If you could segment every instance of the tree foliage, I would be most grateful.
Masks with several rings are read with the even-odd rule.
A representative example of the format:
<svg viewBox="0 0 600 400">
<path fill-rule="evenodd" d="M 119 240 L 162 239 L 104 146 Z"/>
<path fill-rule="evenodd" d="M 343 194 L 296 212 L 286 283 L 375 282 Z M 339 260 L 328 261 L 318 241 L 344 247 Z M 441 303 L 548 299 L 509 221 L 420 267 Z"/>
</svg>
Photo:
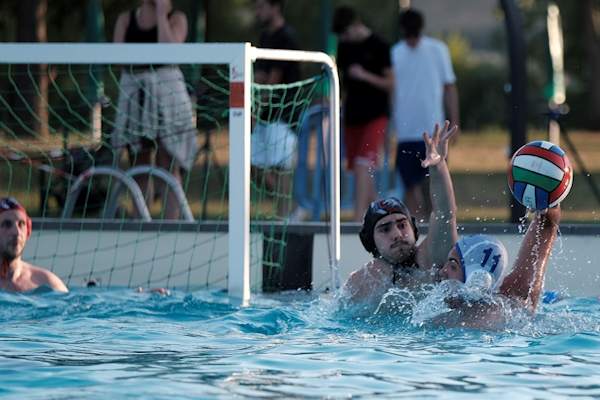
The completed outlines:
<svg viewBox="0 0 600 400">
<path fill-rule="evenodd" d="M 555 0 L 561 9 L 565 39 L 565 64 L 567 75 L 567 97 L 572 111 L 569 120 L 570 126 L 579 127 L 600 128 L 600 48 L 600 34 L 597 22 L 600 18 L 600 0 Z M 508 78 L 506 55 L 506 35 L 501 26 L 489 47 L 489 52 L 495 52 L 503 62 L 475 57 L 464 37 L 459 40 L 460 34 L 447 35 L 457 71 L 463 117 L 466 127 L 477 128 L 487 124 L 499 124 L 504 117 L 505 99 L 503 90 Z M 206 40 L 216 42 L 256 41 L 259 29 L 255 24 L 252 0 L 173 0 L 175 7 L 184 11 L 191 19 L 195 8 L 205 14 L 199 15 L 197 20 Z M 546 107 L 543 91 L 549 77 L 545 20 L 546 10 L 549 0 L 518 0 L 519 5 L 523 13 L 527 38 L 531 121 L 540 124 L 544 122 L 540 112 Z M 88 1 L 53 0 L 49 2 L 46 16 L 48 42 L 81 42 L 86 40 L 86 15 Z M 319 50 L 324 48 L 323 24 L 330 23 L 324 20 L 322 10 L 324 2 L 311 0 L 289 0 L 285 11 L 288 21 L 295 29 L 304 49 Z M 396 41 L 398 34 L 397 23 L 398 1 L 346 0 L 323 0 L 330 2 L 332 7 L 345 4 L 355 7 L 366 24 L 390 42 Z M 18 24 L 18 8 L 24 0 L 5 0 L 0 3 L 0 41 L 16 41 Z M 108 41 L 112 40 L 113 27 L 119 13 L 135 7 L 139 0 L 102 0 L 104 28 L 103 37 Z M 199 37 L 195 32 L 190 32 L 190 41 Z"/>
</svg>

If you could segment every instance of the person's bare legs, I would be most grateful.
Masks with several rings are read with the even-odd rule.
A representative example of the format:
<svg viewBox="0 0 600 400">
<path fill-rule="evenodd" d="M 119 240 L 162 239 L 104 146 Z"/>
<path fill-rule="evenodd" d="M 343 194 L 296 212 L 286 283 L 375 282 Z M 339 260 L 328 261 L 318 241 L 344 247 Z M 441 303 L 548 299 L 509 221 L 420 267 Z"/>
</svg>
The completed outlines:
<svg viewBox="0 0 600 400">
<path fill-rule="evenodd" d="M 274 167 L 268 168 L 252 167 L 252 179 L 256 182 L 258 186 L 263 187 L 269 192 L 273 194 L 274 200 L 277 204 L 276 209 L 277 216 L 285 218 L 290 214 L 292 207 L 292 201 L 286 197 L 291 194 L 292 179 L 290 170 L 276 168 Z"/>
<path fill-rule="evenodd" d="M 180 206 L 174 193 L 164 182 L 156 180 L 157 182 L 157 189 L 161 195 L 161 199 L 164 203 L 164 219 L 179 219 L 180 215 Z M 156 160 L 157 166 L 162 168 L 171 173 L 177 182 L 181 185 L 182 180 L 180 167 L 177 161 L 161 146 L 158 150 Z"/>
<path fill-rule="evenodd" d="M 291 175 L 289 170 L 281 169 L 269 173 L 273 175 L 273 180 L 277 181 L 275 187 L 280 195 L 280 197 L 277 201 L 277 210 L 280 217 L 286 218 L 290 214 L 292 207 L 292 201 L 288 197 L 291 193 L 291 186 L 292 182 Z"/>
<path fill-rule="evenodd" d="M 363 160 L 357 159 L 354 166 L 355 186 L 354 218 L 355 221 L 362 221 L 363 214 L 368 207 L 370 203 L 376 199 L 376 192 L 373 174 L 373 168 L 367 161 Z"/>
<path fill-rule="evenodd" d="M 145 174 L 134 176 L 134 179 L 138 185 L 144 197 L 144 200 L 150 210 L 150 207 L 154 197 L 154 189 L 152 180 L 149 175 Z M 152 149 L 147 148 L 143 148 L 142 150 L 136 153 L 130 153 L 130 163 L 132 167 L 143 165 L 153 165 L 153 153 Z"/>
</svg>

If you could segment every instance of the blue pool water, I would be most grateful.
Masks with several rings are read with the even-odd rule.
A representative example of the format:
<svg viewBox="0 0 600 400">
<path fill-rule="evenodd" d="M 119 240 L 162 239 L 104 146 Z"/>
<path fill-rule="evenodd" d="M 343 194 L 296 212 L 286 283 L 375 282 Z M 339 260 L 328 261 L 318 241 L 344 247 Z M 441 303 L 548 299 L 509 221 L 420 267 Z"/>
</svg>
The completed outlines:
<svg viewBox="0 0 600 400">
<path fill-rule="evenodd" d="M 28 296 L 0 293 L 0 397 L 19 399 L 93 399 L 292 398 L 487 398 L 525 398 L 600 397 L 600 302 L 595 298 L 572 298 L 542 305 L 533 322 L 495 332 L 463 329 L 449 329 L 416 324 L 404 313 L 391 312 L 358 318 L 336 312 L 335 299 L 298 294 L 256 298 L 249 308 L 233 306 L 223 293 L 203 291 L 189 293 L 175 292 L 165 297 L 122 289 L 75 289 L 68 296 L 49 293 Z"/>
</svg>

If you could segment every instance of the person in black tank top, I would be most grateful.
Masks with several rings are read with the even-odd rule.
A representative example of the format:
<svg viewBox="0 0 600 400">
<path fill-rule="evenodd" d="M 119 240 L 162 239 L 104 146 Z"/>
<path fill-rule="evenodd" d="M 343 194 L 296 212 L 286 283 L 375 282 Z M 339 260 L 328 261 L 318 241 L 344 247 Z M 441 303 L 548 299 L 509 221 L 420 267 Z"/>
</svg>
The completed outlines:
<svg viewBox="0 0 600 400">
<path fill-rule="evenodd" d="M 131 10 L 129 14 L 129 23 L 125 35 L 125 42 L 130 43 L 158 43 L 158 29 L 156 25 L 148 29 L 141 29 L 137 23 L 136 10 Z M 169 14 L 169 18 L 172 14 L 172 10 Z"/>
<path fill-rule="evenodd" d="M 137 18 L 137 10 L 131 10 L 129 13 L 129 23 L 127 29 L 125 33 L 125 43 L 158 43 L 158 26 L 154 26 L 148 29 L 143 29 L 138 25 Z M 176 10 L 172 10 L 167 14 L 167 18 L 170 19 Z"/>
<path fill-rule="evenodd" d="M 183 75 L 177 66 L 166 64 L 155 64 L 151 65 L 137 65 L 124 68 L 120 79 L 118 112 L 111 140 L 113 146 L 119 149 L 128 148 L 130 163 L 134 165 L 155 165 L 169 171 L 177 181 L 181 182 L 181 169 L 189 171 L 194 164 L 197 152 L 196 133 L 192 105 Z M 115 26 L 113 41 L 117 43 L 183 43 L 187 36 L 187 17 L 180 11 L 174 10 L 170 0 L 142 0 L 138 8 L 121 13 Z M 163 214 L 165 219 L 177 219 L 179 215 L 179 206 L 173 191 L 168 191 L 166 203 Z M 154 200 L 153 187 L 147 176 L 135 178 L 148 203 Z M 158 193 L 166 189 L 161 181 L 154 181 Z"/>
<path fill-rule="evenodd" d="M 186 40 L 187 34 L 187 17 L 180 11 L 174 10 L 170 0 L 142 0 L 140 6 L 136 9 L 124 12 L 119 15 L 114 31 L 113 42 L 118 43 L 182 43 Z"/>
</svg>

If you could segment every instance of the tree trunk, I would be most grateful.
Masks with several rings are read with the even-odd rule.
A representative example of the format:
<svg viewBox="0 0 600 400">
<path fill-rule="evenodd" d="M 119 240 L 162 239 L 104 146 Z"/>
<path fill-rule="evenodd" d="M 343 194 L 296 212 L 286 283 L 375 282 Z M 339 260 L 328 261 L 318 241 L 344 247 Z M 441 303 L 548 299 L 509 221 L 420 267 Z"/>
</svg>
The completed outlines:
<svg viewBox="0 0 600 400">
<path fill-rule="evenodd" d="M 582 0 L 581 4 L 584 18 L 584 41 L 587 70 L 586 78 L 589 98 L 588 109 L 588 119 L 591 125 L 590 129 L 600 129 L 600 74 L 597 73 L 600 71 L 600 3 L 596 0 Z"/>
<path fill-rule="evenodd" d="M 36 99 L 36 112 L 39 117 L 39 123 L 38 132 L 41 137 L 45 138 L 49 137 L 48 101 L 48 89 L 49 85 L 48 68 L 47 64 L 40 64 L 39 67 L 39 80 L 38 80 L 40 92 Z M 47 26 L 46 22 L 47 8 L 47 0 L 38 0 L 36 11 L 36 41 L 42 43 L 47 42 Z"/>
<path fill-rule="evenodd" d="M 49 136 L 47 103 L 48 95 L 48 84 L 47 65 L 41 64 L 15 65 L 14 83 L 14 90 L 19 92 L 14 94 L 12 104 L 16 119 L 13 125 L 15 136 L 30 136 L 44 138 Z M 21 0 L 18 5 L 17 12 L 17 42 L 47 42 L 47 35 L 46 17 L 47 9 L 47 0 Z"/>
</svg>

